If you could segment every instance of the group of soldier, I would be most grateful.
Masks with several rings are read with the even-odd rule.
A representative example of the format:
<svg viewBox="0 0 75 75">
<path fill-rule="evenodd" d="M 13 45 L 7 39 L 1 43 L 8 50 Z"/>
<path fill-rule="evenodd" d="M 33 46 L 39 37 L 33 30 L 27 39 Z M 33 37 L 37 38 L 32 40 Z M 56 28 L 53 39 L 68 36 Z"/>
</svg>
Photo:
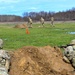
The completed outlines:
<svg viewBox="0 0 75 75">
<path fill-rule="evenodd" d="M 74 68 L 75 70 L 75 39 L 73 40 L 72 40 L 70 44 L 65 46 L 62 46 L 63 50 L 64 48 L 63 59 L 64 61 L 71 64 Z M 40 21 L 43 27 L 44 27 L 44 21 L 45 21 L 43 17 L 41 17 Z M 51 25 L 53 26 L 54 21 L 54 17 L 51 17 Z M 29 16 L 29 22 L 31 28 L 32 26 L 32 20 Z"/>
<path fill-rule="evenodd" d="M 71 64 L 74 68 L 75 70 L 75 39 L 73 40 L 72 40 L 70 44 L 65 46 L 62 46 L 63 50 L 64 48 L 63 59 L 64 61 Z M 43 17 L 41 17 L 40 21 L 43 27 L 44 27 L 44 21 L 45 21 Z M 51 25 L 54 26 L 53 24 L 54 22 L 54 17 L 51 17 Z M 32 20 L 29 16 L 29 22 L 31 28 L 32 26 Z"/>
<path fill-rule="evenodd" d="M 27 27 L 32 28 L 32 24 L 33 22 L 31 18 L 29 17 L 28 16 L 28 21 L 29 25 L 28 23 L 29 26 Z M 41 17 L 40 20 L 41 25 L 44 27 L 44 23 L 45 21 L 43 17 Z M 51 17 L 51 25 L 54 26 L 54 17 Z"/>
</svg>

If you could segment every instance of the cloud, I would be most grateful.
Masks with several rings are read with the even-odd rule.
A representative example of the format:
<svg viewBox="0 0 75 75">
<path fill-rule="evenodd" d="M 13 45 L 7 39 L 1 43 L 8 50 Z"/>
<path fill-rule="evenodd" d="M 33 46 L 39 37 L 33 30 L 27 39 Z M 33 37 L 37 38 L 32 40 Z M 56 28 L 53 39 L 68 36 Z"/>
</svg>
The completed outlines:
<svg viewBox="0 0 75 75">
<path fill-rule="evenodd" d="M 7 3 L 16 3 L 21 1 L 19 0 L 0 0 L 0 4 L 1 2 L 4 3 L 2 2 Z"/>
<path fill-rule="evenodd" d="M 0 9 L 5 9 L 7 7 L 2 6 L 4 7 L 0 7 Z"/>
<path fill-rule="evenodd" d="M 6 9 L 9 10 L 7 8 L 15 9 L 13 8 L 15 7 L 11 5 L 9 6 L 1 6 L 0 9 Z"/>
<path fill-rule="evenodd" d="M 1 6 L 0 9 L 0 13 L 7 12 L 5 13 L 13 12 L 15 12 L 13 11 L 18 9 L 14 9 L 16 8 L 12 5 L 7 5 L 9 6 L 4 7 L 6 6 Z"/>
<path fill-rule="evenodd" d="M 39 1 L 35 0 L 33 1 L 37 3 L 40 2 L 60 2 L 63 1 L 61 2 L 67 1 L 69 0 L 37 0 Z"/>
<path fill-rule="evenodd" d="M 43 0 L 46 1 L 69 1 L 67 0 Z"/>
<path fill-rule="evenodd" d="M 28 9 L 34 10 L 38 9 L 36 7 L 32 7 Z"/>
</svg>

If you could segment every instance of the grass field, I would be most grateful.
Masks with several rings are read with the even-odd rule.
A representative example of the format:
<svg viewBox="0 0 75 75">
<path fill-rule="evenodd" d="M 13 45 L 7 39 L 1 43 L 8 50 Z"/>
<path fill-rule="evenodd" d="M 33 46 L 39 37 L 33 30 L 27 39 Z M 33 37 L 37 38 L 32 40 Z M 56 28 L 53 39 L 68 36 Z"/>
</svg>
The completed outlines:
<svg viewBox="0 0 75 75">
<path fill-rule="evenodd" d="M 24 46 L 48 46 L 46 45 L 57 46 L 64 45 L 70 43 L 71 40 L 74 39 L 75 39 L 75 34 L 69 34 L 69 32 L 75 32 L 75 23 L 73 22 L 65 22 L 67 23 L 63 22 L 64 23 L 60 22 L 62 23 L 55 23 L 55 27 L 52 27 L 49 23 L 45 23 L 45 27 L 44 28 L 42 27 L 38 27 L 41 26 L 39 23 L 35 23 L 33 24 L 33 28 L 29 28 L 29 30 L 30 34 L 26 34 L 26 30 L 24 29 L 12 28 L 16 25 L 14 24 L 9 24 L 3 23 L 5 24 L 0 24 L 0 39 L 1 37 L 4 41 L 4 49 L 13 50 L 20 48 Z"/>
</svg>

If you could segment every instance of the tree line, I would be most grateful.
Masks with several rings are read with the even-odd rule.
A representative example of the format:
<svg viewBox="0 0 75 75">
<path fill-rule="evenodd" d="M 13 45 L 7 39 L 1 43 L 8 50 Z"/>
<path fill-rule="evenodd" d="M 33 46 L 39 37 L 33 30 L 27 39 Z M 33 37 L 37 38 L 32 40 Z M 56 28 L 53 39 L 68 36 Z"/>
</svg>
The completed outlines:
<svg viewBox="0 0 75 75">
<path fill-rule="evenodd" d="M 28 17 L 31 17 L 33 21 L 39 21 L 42 16 L 45 20 L 46 21 L 50 21 L 50 18 L 53 17 L 54 17 L 54 20 L 57 21 L 66 21 L 75 20 L 75 8 L 73 8 L 65 11 L 53 12 L 48 11 L 50 12 L 43 11 L 37 12 L 24 12 L 23 14 L 23 18 L 22 16 L 10 15 L 0 15 L 0 22 L 11 22 L 22 21 L 20 22 L 24 21 L 28 21 Z"/>
</svg>

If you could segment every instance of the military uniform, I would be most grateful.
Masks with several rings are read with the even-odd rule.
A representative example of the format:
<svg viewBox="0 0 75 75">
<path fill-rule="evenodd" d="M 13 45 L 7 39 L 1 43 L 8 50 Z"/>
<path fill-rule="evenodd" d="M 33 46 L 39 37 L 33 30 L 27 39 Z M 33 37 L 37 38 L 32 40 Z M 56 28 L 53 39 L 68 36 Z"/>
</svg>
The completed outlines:
<svg viewBox="0 0 75 75">
<path fill-rule="evenodd" d="M 8 70 L 9 70 L 9 66 L 10 56 L 8 56 L 8 53 L 4 50 L 0 50 L 0 67 L 4 67 Z"/>
<path fill-rule="evenodd" d="M 32 23 L 33 23 L 31 18 L 29 17 L 28 19 L 29 27 L 32 28 Z"/>
<path fill-rule="evenodd" d="M 68 46 L 65 48 L 63 49 L 65 49 L 64 53 L 63 60 L 69 63 L 71 63 L 75 70 L 75 40 L 72 40 L 70 44 L 72 44 L 72 46 Z"/>
<path fill-rule="evenodd" d="M 3 41 L 4 40 L 0 39 L 0 49 L 4 48 L 3 47 Z"/>
<path fill-rule="evenodd" d="M 73 46 L 72 46 L 74 51 L 73 54 L 72 64 L 74 67 L 75 69 L 75 39 L 73 40 L 72 40 L 70 44 L 73 44 Z"/>
<path fill-rule="evenodd" d="M 44 19 L 45 18 L 41 17 L 40 21 L 44 28 Z"/>
<path fill-rule="evenodd" d="M 0 75 L 10 75 L 6 72 L 8 71 L 4 68 L 0 68 Z"/>
<path fill-rule="evenodd" d="M 9 68 L 10 64 L 10 57 L 7 51 L 2 49 L 3 47 L 3 41 L 0 41 L 0 75 L 8 75 Z"/>
<path fill-rule="evenodd" d="M 55 17 L 51 17 L 51 24 L 53 27 L 54 18 Z"/>
</svg>

